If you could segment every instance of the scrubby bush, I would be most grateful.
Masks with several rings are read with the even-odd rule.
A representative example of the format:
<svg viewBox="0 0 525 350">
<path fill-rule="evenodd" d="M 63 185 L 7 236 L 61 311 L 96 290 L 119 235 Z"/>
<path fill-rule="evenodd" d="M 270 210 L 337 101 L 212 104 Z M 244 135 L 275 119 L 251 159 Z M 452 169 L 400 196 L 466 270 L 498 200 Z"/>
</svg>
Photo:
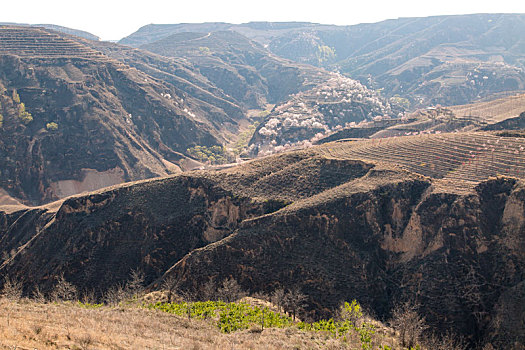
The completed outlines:
<svg viewBox="0 0 525 350">
<path fill-rule="evenodd" d="M 56 131 L 58 128 L 58 124 L 54 122 L 50 122 L 46 124 L 46 129 L 52 131 Z"/>
<path fill-rule="evenodd" d="M 33 118 L 31 114 L 30 113 L 26 111 L 24 103 L 20 103 L 19 108 L 19 118 L 22 122 L 25 126 L 26 125 L 33 121 Z"/>
<path fill-rule="evenodd" d="M 12 93 L 12 99 L 15 103 L 20 104 L 21 101 L 19 96 L 15 88 Z"/>
<path fill-rule="evenodd" d="M 4 278 L 2 290 L 0 292 L 0 296 L 1 296 L 10 300 L 15 300 L 15 301 L 19 300 L 22 296 L 23 289 L 23 285 L 21 281 L 16 279 L 12 279 L 7 276 L 4 277 Z"/>
<path fill-rule="evenodd" d="M 57 282 L 51 292 L 50 296 L 51 300 L 56 302 L 61 301 L 71 301 L 76 300 L 77 296 L 77 290 L 75 286 L 66 280 L 63 274 L 57 278 Z"/>
</svg>

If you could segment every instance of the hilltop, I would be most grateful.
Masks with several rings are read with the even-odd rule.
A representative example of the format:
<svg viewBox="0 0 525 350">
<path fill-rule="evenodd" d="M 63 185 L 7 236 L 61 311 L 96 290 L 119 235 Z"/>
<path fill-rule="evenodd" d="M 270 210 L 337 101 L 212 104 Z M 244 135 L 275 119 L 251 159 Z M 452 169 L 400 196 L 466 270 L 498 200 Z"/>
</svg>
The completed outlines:
<svg viewBox="0 0 525 350">
<path fill-rule="evenodd" d="M 341 140 L 373 139 L 397 136 L 437 134 L 445 132 L 461 132 L 503 130 L 518 130 L 525 127 L 525 94 L 513 94 L 505 97 L 495 98 L 466 105 L 443 107 L 430 107 L 417 110 L 411 113 L 405 113 L 397 117 L 379 115 L 370 120 L 348 123 L 343 127 L 339 125 L 332 129 L 324 130 L 313 140 L 316 145 Z"/>
</svg>

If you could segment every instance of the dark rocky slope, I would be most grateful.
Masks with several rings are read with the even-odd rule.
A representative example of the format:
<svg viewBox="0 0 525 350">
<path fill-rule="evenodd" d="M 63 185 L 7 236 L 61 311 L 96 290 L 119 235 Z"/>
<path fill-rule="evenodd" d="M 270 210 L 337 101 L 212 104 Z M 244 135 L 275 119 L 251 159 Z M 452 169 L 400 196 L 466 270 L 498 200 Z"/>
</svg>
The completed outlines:
<svg viewBox="0 0 525 350">
<path fill-rule="evenodd" d="M 0 248 L 4 253 L 0 273 L 24 279 L 28 293 L 36 283 L 46 290 L 53 286 L 55 277 L 61 274 L 81 288 L 102 291 L 129 278 L 130 270 L 138 268 L 144 270 L 153 289 L 164 278 L 177 277 L 186 289 L 197 291 L 210 279 L 218 283 L 229 277 L 235 277 L 249 291 L 270 292 L 276 288 L 298 286 L 308 297 L 307 316 L 326 316 L 343 300 L 356 298 L 382 318 L 387 318 L 395 304 L 409 300 L 419 303 L 421 312 L 435 329 L 459 331 L 475 342 L 524 342 L 521 325 L 525 316 L 520 310 L 525 264 L 524 226 L 525 186 L 521 180 L 503 177 L 483 180 L 466 192 L 435 185 L 443 175 L 425 177 L 381 161 L 361 161 L 346 157 L 324 155 L 335 146 L 328 144 L 311 150 L 266 158 L 216 172 L 195 172 L 159 180 L 150 180 L 68 199 L 58 206 L 4 212 L 0 217 Z"/>
<path fill-rule="evenodd" d="M 184 154 L 188 147 L 196 145 L 218 145 L 222 140 L 213 134 L 214 128 L 192 107 L 198 103 L 194 100 L 185 101 L 186 95 L 178 89 L 108 57 L 73 38 L 39 28 L 0 27 L 0 113 L 3 117 L 0 126 L 0 170 L 0 186 L 12 196 L 29 203 L 38 204 L 76 193 L 127 181 L 171 174 L 192 165 Z"/>
</svg>

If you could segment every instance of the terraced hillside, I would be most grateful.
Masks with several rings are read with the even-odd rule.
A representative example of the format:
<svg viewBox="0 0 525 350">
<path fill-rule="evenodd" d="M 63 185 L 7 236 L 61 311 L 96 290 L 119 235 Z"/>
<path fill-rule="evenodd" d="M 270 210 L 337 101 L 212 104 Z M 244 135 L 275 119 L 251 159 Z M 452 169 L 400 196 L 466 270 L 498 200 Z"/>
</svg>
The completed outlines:
<svg viewBox="0 0 525 350">
<path fill-rule="evenodd" d="M 327 144 L 320 151 L 328 156 L 340 159 L 360 159 L 364 161 L 381 162 L 388 164 L 394 164 L 399 167 L 437 180 L 433 182 L 436 191 L 457 193 L 471 192 L 478 183 L 492 177 L 503 175 L 519 178 L 525 178 L 525 139 L 517 137 L 503 137 L 493 134 L 478 132 L 466 132 L 464 133 L 432 134 L 421 134 L 416 136 L 398 137 L 352 142 L 344 142 Z"/>
<path fill-rule="evenodd" d="M 525 109 L 525 94 L 515 94 L 506 97 L 464 105 L 461 105 L 449 107 L 454 114 L 458 116 L 468 116 L 481 119 L 489 123 L 495 123 L 500 122 L 506 119 L 519 116 Z"/>
<path fill-rule="evenodd" d="M 204 113 L 197 107 L 204 104 L 171 85 L 160 81 L 107 56 L 85 44 L 84 40 L 42 28 L 0 26 L 0 150 L 0 187 L 16 200 L 29 204 L 39 204 L 77 193 L 128 181 L 170 174 L 199 165 L 184 154 L 188 148 L 197 145 L 218 146 L 222 140 Z"/>
<path fill-rule="evenodd" d="M 490 99 L 466 105 L 443 107 L 428 107 L 409 113 L 404 113 L 395 118 L 380 116 L 376 117 L 371 120 L 362 121 L 358 123 L 351 123 L 342 128 L 340 126 L 331 130 L 313 143 L 324 143 L 343 139 L 378 138 L 437 133 L 506 130 L 518 130 L 525 127 L 525 94 L 511 94 L 504 97 Z"/>
<path fill-rule="evenodd" d="M 0 26 L 0 54 L 14 54 L 20 57 L 76 57 L 101 59 L 105 57 L 100 53 L 76 41 L 55 32 L 36 27 L 27 28 L 23 27 L 4 26 Z"/>
</svg>

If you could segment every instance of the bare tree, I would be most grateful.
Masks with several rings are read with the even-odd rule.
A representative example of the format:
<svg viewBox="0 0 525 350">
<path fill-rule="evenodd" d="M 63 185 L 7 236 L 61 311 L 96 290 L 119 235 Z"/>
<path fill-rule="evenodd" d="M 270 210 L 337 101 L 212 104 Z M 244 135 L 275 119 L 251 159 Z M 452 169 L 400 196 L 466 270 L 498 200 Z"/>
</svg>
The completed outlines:
<svg viewBox="0 0 525 350">
<path fill-rule="evenodd" d="M 46 300 L 44 293 L 43 293 L 38 285 L 35 285 L 32 292 L 32 299 L 37 302 L 40 303 L 44 303 Z"/>
<path fill-rule="evenodd" d="M 145 276 L 144 272 L 138 269 L 133 269 L 130 274 L 130 279 L 126 285 L 125 291 L 127 299 L 132 299 L 140 297 L 144 292 L 145 289 L 144 284 L 145 280 Z"/>
<path fill-rule="evenodd" d="M 51 299 L 54 301 L 71 301 L 77 299 L 77 291 L 76 287 L 65 279 L 62 273 L 57 279 L 57 283 L 54 287 L 51 293 Z"/>
<path fill-rule="evenodd" d="M 217 296 L 217 288 L 216 283 L 212 280 L 214 279 L 209 279 L 200 289 L 200 294 L 201 298 L 203 301 L 207 301 L 216 300 Z"/>
<path fill-rule="evenodd" d="M 273 293 L 272 292 L 271 301 L 272 303 L 277 306 L 278 312 L 279 310 L 280 313 L 283 308 L 285 300 L 285 296 L 286 294 L 284 289 L 282 288 L 277 288 L 279 289 L 275 289 Z"/>
<path fill-rule="evenodd" d="M 104 293 L 103 298 L 104 303 L 108 305 L 112 305 L 115 306 L 126 299 L 127 295 L 125 288 L 122 284 L 119 283 L 111 287 Z"/>
<path fill-rule="evenodd" d="M 89 290 L 84 290 L 84 292 L 82 294 L 81 301 L 85 304 L 95 304 L 97 300 L 95 296 L 95 291 L 91 289 Z"/>
<path fill-rule="evenodd" d="M 1 292 L 0 295 L 8 299 L 16 301 L 20 300 L 22 296 L 23 290 L 23 285 L 21 281 L 16 279 L 12 279 L 7 276 L 4 277 L 3 287 Z"/>
<path fill-rule="evenodd" d="M 306 305 L 307 296 L 302 293 L 299 287 L 294 287 L 287 292 L 284 296 L 283 305 L 286 311 L 292 314 L 294 322 L 296 317 L 296 314 L 302 311 Z"/>
<path fill-rule="evenodd" d="M 167 292 L 167 298 L 168 303 L 169 303 L 173 302 L 173 298 L 175 293 L 179 288 L 179 280 L 174 276 L 172 275 L 167 277 L 162 281 L 161 288 L 162 290 Z"/>
<path fill-rule="evenodd" d="M 422 334 L 427 327 L 425 323 L 425 319 L 420 316 L 417 311 L 417 307 L 408 301 L 407 303 L 402 304 L 395 308 L 390 323 L 393 328 L 400 333 L 402 345 L 409 348 L 415 347 L 420 340 Z"/>
<path fill-rule="evenodd" d="M 467 343 L 463 337 L 456 336 L 452 332 L 448 331 L 444 335 L 439 336 L 434 333 L 430 335 L 426 336 L 423 342 L 426 348 L 434 350 L 467 350 Z"/>
<path fill-rule="evenodd" d="M 229 278 L 224 280 L 221 287 L 219 287 L 217 291 L 218 299 L 227 302 L 234 302 L 240 299 L 246 295 L 246 291 L 245 293 L 242 288 L 234 278 Z"/>
</svg>

